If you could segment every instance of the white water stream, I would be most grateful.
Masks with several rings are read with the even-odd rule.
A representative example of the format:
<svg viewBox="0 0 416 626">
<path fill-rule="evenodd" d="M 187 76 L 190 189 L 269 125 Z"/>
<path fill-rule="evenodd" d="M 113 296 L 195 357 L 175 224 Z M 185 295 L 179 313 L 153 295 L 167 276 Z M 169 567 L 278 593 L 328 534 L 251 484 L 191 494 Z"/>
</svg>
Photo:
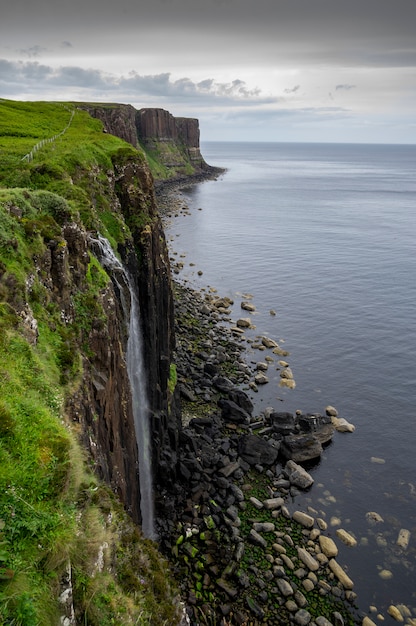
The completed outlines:
<svg viewBox="0 0 416 626">
<path fill-rule="evenodd" d="M 142 519 L 142 530 L 145 537 L 156 540 L 156 534 L 154 526 L 154 510 L 151 449 L 150 438 L 149 410 L 144 367 L 142 336 L 139 304 L 133 282 L 120 260 L 115 255 L 108 240 L 99 235 L 97 239 L 91 239 L 98 249 L 101 263 L 108 272 L 112 280 L 116 284 L 119 291 L 124 314 L 129 321 L 129 333 L 127 347 L 127 368 L 131 388 L 135 433 L 138 451 L 140 492 L 141 496 L 140 507 Z M 126 298 L 126 287 L 129 293 L 130 303 Z"/>
</svg>

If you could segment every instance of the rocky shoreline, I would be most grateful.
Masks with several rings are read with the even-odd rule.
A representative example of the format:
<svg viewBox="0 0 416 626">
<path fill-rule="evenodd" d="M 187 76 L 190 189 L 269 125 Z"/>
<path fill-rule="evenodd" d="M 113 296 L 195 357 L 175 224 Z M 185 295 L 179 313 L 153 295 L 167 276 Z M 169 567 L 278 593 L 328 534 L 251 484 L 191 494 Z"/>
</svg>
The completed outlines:
<svg viewBox="0 0 416 626">
<path fill-rule="evenodd" d="M 353 583 L 344 564 L 337 561 L 338 547 L 327 531 L 328 523 L 321 512 L 312 509 L 289 511 L 289 504 L 298 493 L 312 489 L 313 478 L 301 464 L 320 457 L 323 448 L 331 439 L 335 429 L 354 431 L 354 426 L 338 418 L 334 407 L 326 407 L 322 415 L 280 412 L 270 406 L 259 415 L 253 415 L 253 404 L 246 390 L 255 389 L 264 373 L 257 363 L 250 367 L 245 361 L 244 323 L 231 325 L 228 299 L 220 298 L 213 289 L 208 293 L 198 292 L 175 281 L 176 327 L 176 394 L 180 396 L 182 419 L 177 467 L 179 472 L 171 485 L 160 486 L 161 496 L 157 504 L 160 545 L 172 564 L 186 608 L 185 625 L 216 624 L 223 626 L 292 625 L 304 626 L 374 626 L 374 622 L 357 608 Z M 267 364 L 284 355 L 277 343 L 267 337 L 259 338 L 263 362 Z M 165 202 L 170 211 L 187 210 L 176 194 L 174 201 Z M 355 539 L 340 528 L 336 535 L 344 544 Z M 282 362 L 281 371 L 288 369 L 288 363 Z"/>
<path fill-rule="evenodd" d="M 343 565 L 337 562 L 337 546 L 325 533 L 328 523 L 313 510 L 289 512 L 286 502 L 302 490 L 310 490 L 314 479 L 300 464 L 306 456 L 317 455 L 334 430 L 330 415 L 293 415 L 268 409 L 258 416 L 253 415 L 253 404 L 241 386 L 250 380 L 251 373 L 243 358 L 245 342 L 224 324 L 227 315 L 218 311 L 215 295 L 201 294 L 176 283 L 177 386 L 181 397 L 183 422 L 174 495 L 167 489 L 159 504 L 159 531 L 162 549 L 169 557 L 181 586 L 181 594 L 187 606 L 190 624 L 254 625 L 259 624 L 292 624 L 317 626 L 367 624 L 357 612 L 353 585 Z"/>
</svg>

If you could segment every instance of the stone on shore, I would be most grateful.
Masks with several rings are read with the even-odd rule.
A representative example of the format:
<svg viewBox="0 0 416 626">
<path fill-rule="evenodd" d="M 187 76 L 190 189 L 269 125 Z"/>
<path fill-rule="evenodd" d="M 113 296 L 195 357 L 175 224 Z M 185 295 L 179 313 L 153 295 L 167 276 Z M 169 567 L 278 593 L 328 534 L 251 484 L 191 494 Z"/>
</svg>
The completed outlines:
<svg viewBox="0 0 416 626">
<path fill-rule="evenodd" d="M 397 607 L 393 605 L 390 605 L 387 611 L 390 616 L 394 619 L 399 622 L 403 622 L 404 620 L 403 616 Z"/>
<path fill-rule="evenodd" d="M 294 591 L 292 587 L 288 581 L 282 578 L 278 578 L 276 581 L 276 586 L 278 587 L 281 594 L 286 597 L 293 595 Z"/>
<path fill-rule="evenodd" d="M 272 411 L 269 416 L 273 431 L 280 434 L 285 435 L 293 434 L 295 430 L 295 419 L 292 413 L 286 412 L 280 412 Z"/>
<path fill-rule="evenodd" d="M 301 511 L 295 511 L 292 516 L 295 521 L 299 523 L 306 528 L 312 528 L 314 524 L 314 520 L 315 521 L 313 517 Z"/>
<path fill-rule="evenodd" d="M 269 466 L 275 463 L 277 459 L 279 451 L 279 443 L 275 441 L 275 445 L 272 445 L 267 441 L 258 435 L 250 434 L 240 436 L 238 444 L 238 452 L 245 462 L 252 466 L 258 465 L 260 464 Z"/>
<path fill-rule="evenodd" d="M 313 572 L 318 570 L 320 566 L 318 561 L 304 548 L 300 547 L 297 548 L 298 556 L 299 558 L 308 569 Z"/>
<path fill-rule="evenodd" d="M 254 380 L 255 384 L 259 385 L 263 385 L 268 383 L 269 381 L 268 377 L 263 373 L 258 373 L 254 378 Z"/>
<path fill-rule="evenodd" d="M 237 327 L 242 328 L 250 328 L 251 326 L 251 319 L 249 318 L 239 318 L 236 323 Z"/>
<path fill-rule="evenodd" d="M 330 405 L 328 405 L 325 410 L 327 415 L 332 417 L 336 417 L 338 416 L 338 412 L 337 409 Z"/>
<path fill-rule="evenodd" d="M 285 367 L 280 373 L 280 377 L 286 379 L 290 379 L 291 381 L 294 377 L 293 378 L 293 373 L 290 367 Z"/>
<path fill-rule="evenodd" d="M 329 567 L 339 581 L 345 589 L 350 590 L 353 588 L 354 584 L 352 580 L 348 576 L 341 566 L 338 563 L 334 558 L 329 561 Z"/>
<path fill-rule="evenodd" d="M 316 437 L 309 435 L 291 435 L 284 438 L 281 448 L 281 453 L 286 459 L 295 461 L 297 463 L 308 461 L 320 457 L 322 453 L 322 446 Z"/>
<path fill-rule="evenodd" d="M 256 530 L 252 529 L 251 528 L 248 538 L 250 542 L 254 544 L 262 547 L 265 548 L 267 547 L 267 542 Z"/>
<path fill-rule="evenodd" d="M 277 342 L 273 340 L 268 337 L 263 337 L 261 338 L 261 342 L 265 348 L 278 348 L 278 346 Z"/>
<path fill-rule="evenodd" d="M 255 312 L 256 308 L 254 304 L 250 303 L 251 302 L 242 301 L 241 304 L 241 308 L 250 312 Z"/>
<path fill-rule="evenodd" d="M 372 511 L 371 512 L 367 512 L 365 517 L 366 517 L 367 522 L 371 524 L 371 525 L 375 525 L 379 523 L 383 523 L 385 521 L 384 520 L 379 513 Z"/>
<path fill-rule="evenodd" d="M 355 547 L 357 544 L 357 540 L 349 533 L 346 530 L 342 529 L 338 529 L 337 528 L 336 533 L 340 540 L 346 545 L 351 547 Z"/>
<path fill-rule="evenodd" d="M 281 497 L 275 497 L 277 498 L 272 498 L 264 500 L 263 503 L 265 509 L 274 511 L 275 510 L 282 507 L 284 504 L 284 499 Z"/>
<path fill-rule="evenodd" d="M 314 482 L 314 480 L 310 474 L 301 466 L 292 460 L 290 460 L 285 464 L 284 472 L 292 485 L 301 489 L 308 489 Z"/>
<path fill-rule="evenodd" d="M 347 421 L 347 420 L 343 418 L 333 417 L 331 419 L 333 425 L 338 432 L 349 432 L 351 433 L 355 431 L 355 426 Z"/>
<path fill-rule="evenodd" d="M 400 529 L 398 537 L 396 543 L 399 547 L 403 549 L 407 549 L 410 539 L 410 531 L 406 529 Z"/>
<path fill-rule="evenodd" d="M 334 541 L 329 537 L 320 534 L 319 539 L 319 543 L 323 554 L 329 558 L 336 557 L 338 553 L 338 549 Z"/>
<path fill-rule="evenodd" d="M 218 404 L 222 410 L 222 417 L 226 420 L 228 420 L 239 424 L 244 423 L 248 423 L 250 420 L 250 416 L 243 408 L 239 406 L 234 402 L 230 400 L 224 399 L 219 399 Z"/>
</svg>

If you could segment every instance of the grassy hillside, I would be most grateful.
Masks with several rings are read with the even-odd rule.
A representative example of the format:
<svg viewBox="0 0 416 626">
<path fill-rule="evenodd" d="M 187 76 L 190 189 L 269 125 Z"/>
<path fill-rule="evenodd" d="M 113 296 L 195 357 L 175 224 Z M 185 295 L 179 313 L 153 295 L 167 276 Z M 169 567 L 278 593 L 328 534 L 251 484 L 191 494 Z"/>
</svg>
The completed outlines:
<svg viewBox="0 0 416 626">
<path fill-rule="evenodd" d="M 81 229 L 98 229 L 115 244 L 129 236 L 129 229 L 108 191 L 115 161 L 145 158 L 132 147 L 102 130 L 101 123 L 69 104 L 11 102 L 0 99 L 0 624 L 19 626 L 56 625 L 63 614 L 78 624 L 104 626 L 112 624 L 175 624 L 177 610 L 176 595 L 167 566 L 152 542 L 143 539 L 109 489 L 97 481 L 78 443 L 77 434 L 65 416 L 65 401 L 77 386 L 82 376 L 82 353 L 91 323 L 103 315 L 98 296 L 110 279 L 92 255 L 88 258 L 85 280 L 77 293 L 70 294 L 74 314 L 72 320 L 64 319 L 59 304 L 64 295 L 47 288 L 47 267 L 43 263 L 52 244 L 58 249 L 67 245 L 62 233 L 63 224 L 73 222 Z M 72 593 L 75 615 L 71 617 L 72 603 L 64 598 Z M 68 585 L 69 571 L 72 577 L 72 588 Z"/>
</svg>

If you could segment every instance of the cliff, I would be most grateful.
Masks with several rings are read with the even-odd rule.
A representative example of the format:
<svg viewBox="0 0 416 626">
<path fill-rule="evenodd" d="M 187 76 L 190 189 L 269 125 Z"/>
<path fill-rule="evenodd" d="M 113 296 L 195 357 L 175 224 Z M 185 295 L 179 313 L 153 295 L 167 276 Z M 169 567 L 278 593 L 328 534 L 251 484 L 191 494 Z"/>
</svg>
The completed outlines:
<svg viewBox="0 0 416 626">
<path fill-rule="evenodd" d="M 105 131 L 121 138 L 135 147 L 141 147 L 145 151 L 153 176 L 158 179 L 173 179 L 185 176 L 195 176 L 212 169 L 204 160 L 200 151 L 200 140 L 199 121 L 194 118 L 175 117 L 168 111 L 158 108 L 144 108 L 136 111 L 131 105 L 113 104 L 77 104 L 86 110 L 94 117 L 100 119 L 103 123 Z"/>
<path fill-rule="evenodd" d="M 115 494 L 134 522 L 141 524 L 140 481 L 131 389 L 126 363 L 128 333 L 125 295 L 119 290 L 117 277 L 101 265 L 95 242 L 98 234 L 107 238 L 129 274 L 138 297 L 144 346 L 145 381 L 148 391 L 155 477 L 174 479 L 178 427 L 174 393 L 169 388 L 173 345 L 173 303 L 167 247 L 154 199 L 153 178 L 142 150 L 133 147 L 135 110 L 130 106 L 105 109 L 109 122 L 128 143 L 104 131 L 101 123 L 71 104 L 1 102 L 0 221 L 0 354 L 2 363 L 0 417 L 0 494 L 0 622 L 8 623 L 27 611 L 29 623 L 55 624 L 60 610 L 69 623 L 103 624 L 107 618 L 122 624 L 146 615 L 147 623 L 177 623 L 179 610 L 166 563 L 141 538 L 111 494 Z M 70 602 L 58 603 L 59 587 Z M 79 442 L 87 454 L 84 461 Z"/>
</svg>

